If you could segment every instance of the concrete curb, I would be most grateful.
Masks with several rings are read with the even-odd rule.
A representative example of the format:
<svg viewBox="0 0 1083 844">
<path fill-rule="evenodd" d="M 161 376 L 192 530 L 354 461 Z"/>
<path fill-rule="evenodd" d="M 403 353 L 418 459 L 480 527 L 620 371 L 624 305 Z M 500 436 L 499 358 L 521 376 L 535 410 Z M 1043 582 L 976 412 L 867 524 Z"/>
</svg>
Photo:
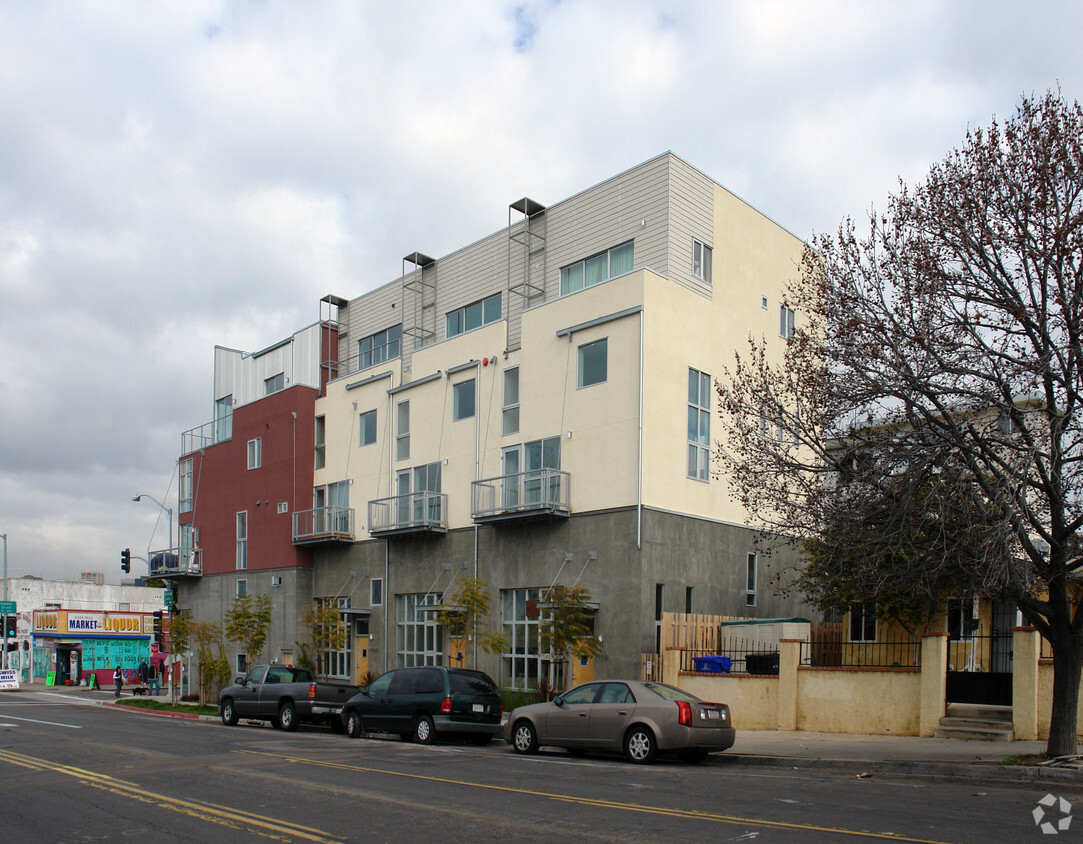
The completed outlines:
<svg viewBox="0 0 1083 844">
<path fill-rule="evenodd" d="M 1076 784 L 1083 787 L 1083 772 L 1071 769 L 1030 766 L 1013 766 L 987 762 L 961 763 L 926 761 L 874 761 L 815 759 L 799 757 L 786 757 L 723 753 L 710 755 L 708 759 L 716 765 L 786 768 L 797 770 L 826 770 L 867 775 L 888 774 L 946 777 L 1004 782 L 1009 781 L 1035 782 L 1044 781 Z"/>
</svg>

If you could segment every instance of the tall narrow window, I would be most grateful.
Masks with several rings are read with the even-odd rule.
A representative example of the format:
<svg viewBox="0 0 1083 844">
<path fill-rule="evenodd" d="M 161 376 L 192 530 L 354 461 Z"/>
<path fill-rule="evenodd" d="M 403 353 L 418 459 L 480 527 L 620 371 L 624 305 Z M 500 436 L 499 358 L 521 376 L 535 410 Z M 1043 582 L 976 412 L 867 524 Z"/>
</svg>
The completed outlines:
<svg viewBox="0 0 1083 844">
<path fill-rule="evenodd" d="M 359 446 L 364 446 L 376 442 L 376 410 L 370 410 L 359 415 Z"/>
<path fill-rule="evenodd" d="M 326 432 L 325 425 L 325 417 L 321 415 L 315 418 L 314 438 L 315 442 L 315 458 L 314 469 L 321 469 L 325 467 Z"/>
<path fill-rule="evenodd" d="M 370 582 L 370 607 L 383 606 L 383 578 L 373 578 Z"/>
<path fill-rule="evenodd" d="M 248 541 L 247 520 L 247 511 L 236 512 L 236 568 L 239 570 L 247 569 L 247 545 Z"/>
<path fill-rule="evenodd" d="M 457 421 L 475 416 L 476 382 L 474 378 L 453 385 L 453 421 Z"/>
<path fill-rule="evenodd" d="M 395 596 L 396 610 L 396 662 L 399 667 L 438 665 L 443 664 L 443 627 L 436 622 L 436 613 L 426 609 L 440 605 L 442 593 L 429 592 L 421 594 L 405 594 Z"/>
<path fill-rule="evenodd" d="M 178 494 L 179 504 L 179 511 L 182 513 L 190 512 L 193 508 L 193 493 L 194 463 L 192 458 L 188 458 L 180 461 L 179 477 L 179 490 Z"/>
<path fill-rule="evenodd" d="M 712 280 L 712 249 L 701 241 L 693 239 L 692 262 L 692 267 L 693 275 L 709 284 Z"/>
<path fill-rule="evenodd" d="M 217 399 L 215 405 L 215 442 L 218 443 L 230 440 L 232 437 L 233 395 L 227 395 L 227 396 Z"/>
<path fill-rule="evenodd" d="M 702 481 L 709 481 L 710 414 L 711 380 L 708 374 L 689 368 L 688 375 L 687 431 L 688 437 L 687 476 Z"/>
<path fill-rule="evenodd" d="M 780 316 L 779 335 L 788 340 L 793 338 L 795 331 L 795 311 L 783 304 L 780 308 Z"/>
<path fill-rule="evenodd" d="M 243 596 L 247 594 L 247 579 L 239 579 L 236 583 L 236 596 Z"/>
<path fill-rule="evenodd" d="M 578 387 L 582 388 L 605 382 L 607 378 L 607 338 L 580 346 L 578 350 Z"/>
<path fill-rule="evenodd" d="M 758 566 L 758 555 L 755 553 L 747 553 L 746 581 L 746 606 L 751 607 L 756 606 L 757 594 Z"/>
<path fill-rule="evenodd" d="M 664 584 L 656 584 L 655 595 L 655 616 L 656 638 L 656 652 L 661 654 L 661 623 L 664 606 Z"/>
<path fill-rule="evenodd" d="M 259 468 L 261 465 L 262 438 L 256 438 L 248 441 L 247 446 L 247 468 L 250 470 Z"/>
<path fill-rule="evenodd" d="M 519 367 L 504 370 L 503 384 L 502 435 L 508 435 L 519 431 Z"/>
<path fill-rule="evenodd" d="M 536 688 L 541 677 L 545 676 L 544 656 L 539 648 L 539 636 L 541 615 L 538 605 L 542 590 L 535 588 L 501 590 L 503 633 L 508 648 L 502 656 L 502 680 L 510 688 L 523 690 Z"/>
<path fill-rule="evenodd" d="M 688 586 L 690 587 L 686 587 L 685 596 L 685 613 L 690 614 L 694 614 L 694 587 Z"/>
<path fill-rule="evenodd" d="M 397 404 L 396 437 L 396 459 L 400 460 L 409 458 L 410 454 L 410 409 L 408 400 Z"/>
</svg>

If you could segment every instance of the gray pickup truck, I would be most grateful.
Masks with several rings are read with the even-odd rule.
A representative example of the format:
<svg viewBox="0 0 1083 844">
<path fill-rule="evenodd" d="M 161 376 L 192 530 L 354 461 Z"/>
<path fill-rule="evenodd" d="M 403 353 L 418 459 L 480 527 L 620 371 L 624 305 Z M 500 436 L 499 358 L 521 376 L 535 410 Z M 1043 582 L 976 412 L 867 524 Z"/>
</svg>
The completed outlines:
<svg viewBox="0 0 1083 844">
<path fill-rule="evenodd" d="M 236 677 L 234 685 L 228 687 L 220 693 L 219 712 L 223 725 L 234 726 L 241 720 L 270 721 L 275 727 L 288 731 L 296 730 L 300 722 L 320 723 L 325 722 L 334 729 L 342 731 L 340 713 L 345 702 L 358 692 L 359 687 L 346 684 L 318 683 L 308 669 L 273 664 L 255 666 L 243 677 Z"/>
</svg>

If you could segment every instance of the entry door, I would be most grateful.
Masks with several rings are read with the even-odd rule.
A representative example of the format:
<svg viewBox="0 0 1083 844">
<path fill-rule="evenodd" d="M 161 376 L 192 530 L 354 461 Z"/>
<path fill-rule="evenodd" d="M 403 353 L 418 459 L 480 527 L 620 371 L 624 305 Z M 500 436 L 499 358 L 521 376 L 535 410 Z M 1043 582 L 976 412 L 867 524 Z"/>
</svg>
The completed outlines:
<svg viewBox="0 0 1083 844">
<path fill-rule="evenodd" d="M 506 509 L 516 509 L 520 503 L 520 485 L 522 481 L 521 473 L 520 446 L 512 446 L 504 449 L 502 453 L 502 473 L 501 508 Z"/>
<path fill-rule="evenodd" d="M 526 443 L 524 447 L 525 467 L 524 497 L 527 504 L 551 503 L 559 500 L 559 476 L 554 476 L 546 487 L 543 478 L 545 469 L 560 470 L 560 437 L 553 437 L 547 439 Z"/>
</svg>

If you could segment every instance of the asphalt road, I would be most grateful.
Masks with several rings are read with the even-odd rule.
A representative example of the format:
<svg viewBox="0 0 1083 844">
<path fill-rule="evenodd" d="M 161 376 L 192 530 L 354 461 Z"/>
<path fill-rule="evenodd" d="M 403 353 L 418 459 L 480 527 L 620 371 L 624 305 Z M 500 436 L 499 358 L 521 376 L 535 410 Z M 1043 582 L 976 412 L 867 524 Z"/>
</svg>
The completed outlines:
<svg viewBox="0 0 1083 844">
<path fill-rule="evenodd" d="M 607 757 L 573 758 L 559 751 L 520 758 L 499 741 L 484 749 L 456 743 L 423 748 L 390 738 L 349 739 L 314 726 L 289 735 L 265 726 L 225 727 L 218 723 L 144 715 L 76 702 L 70 696 L 27 691 L 0 695 L 0 842 L 173 841 L 459 842 L 478 841 L 552 842 L 556 840 L 634 842 L 712 841 L 803 842 L 871 840 L 1001 842 L 1068 840 L 1080 837 L 1083 821 L 1054 838 L 1037 828 L 1032 812 L 1049 787 L 898 776 L 858 777 L 824 771 L 754 769 L 716 759 L 697 767 L 670 760 L 646 767 Z M 1054 793 L 1076 806 L 1083 792 L 1057 783 Z M 1060 820 L 1060 803 L 1044 810 L 1046 819 Z"/>
</svg>

